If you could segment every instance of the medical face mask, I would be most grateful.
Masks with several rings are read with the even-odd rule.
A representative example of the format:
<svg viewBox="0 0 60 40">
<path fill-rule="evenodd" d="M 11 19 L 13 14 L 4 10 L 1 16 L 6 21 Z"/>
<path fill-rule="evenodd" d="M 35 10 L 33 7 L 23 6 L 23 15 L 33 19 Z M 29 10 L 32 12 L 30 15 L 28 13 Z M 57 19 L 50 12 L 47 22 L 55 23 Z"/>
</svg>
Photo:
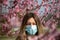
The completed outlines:
<svg viewBox="0 0 60 40">
<path fill-rule="evenodd" d="M 27 25 L 25 31 L 30 35 L 35 35 L 37 32 L 37 25 Z"/>
</svg>

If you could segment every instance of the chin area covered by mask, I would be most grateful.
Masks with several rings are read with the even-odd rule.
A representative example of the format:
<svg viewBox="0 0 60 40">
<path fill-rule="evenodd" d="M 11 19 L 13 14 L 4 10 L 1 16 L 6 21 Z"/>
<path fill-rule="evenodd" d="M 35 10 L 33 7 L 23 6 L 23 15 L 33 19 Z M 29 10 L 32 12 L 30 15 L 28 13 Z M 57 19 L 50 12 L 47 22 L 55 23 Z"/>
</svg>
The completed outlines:
<svg viewBox="0 0 60 40">
<path fill-rule="evenodd" d="M 26 25 L 25 32 L 26 30 L 26 34 L 31 35 L 37 35 L 38 34 L 37 25 Z"/>
</svg>

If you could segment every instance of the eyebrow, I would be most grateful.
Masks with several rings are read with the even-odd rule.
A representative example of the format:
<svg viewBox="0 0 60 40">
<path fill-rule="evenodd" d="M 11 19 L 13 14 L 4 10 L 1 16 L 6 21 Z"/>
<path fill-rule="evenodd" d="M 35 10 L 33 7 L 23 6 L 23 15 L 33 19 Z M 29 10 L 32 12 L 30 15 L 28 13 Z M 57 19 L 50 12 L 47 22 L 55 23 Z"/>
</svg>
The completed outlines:
<svg viewBox="0 0 60 40">
<path fill-rule="evenodd" d="M 26 23 L 30 25 L 31 23 Z M 37 23 L 32 23 L 32 24 L 36 24 Z"/>
</svg>

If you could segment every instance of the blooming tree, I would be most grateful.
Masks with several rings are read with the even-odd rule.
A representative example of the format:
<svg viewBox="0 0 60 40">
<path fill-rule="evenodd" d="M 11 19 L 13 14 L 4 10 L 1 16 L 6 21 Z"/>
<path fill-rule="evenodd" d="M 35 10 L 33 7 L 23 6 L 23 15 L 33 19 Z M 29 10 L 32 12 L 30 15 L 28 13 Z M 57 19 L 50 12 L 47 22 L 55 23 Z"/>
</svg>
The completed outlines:
<svg viewBox="0 0 60 40">
<path fill-rule="evenodd" d="M 46 27 L 48 27 L 52 31 L 52 30 L 56 29 L 57 26 L 59 26 L 60 27 L 60 21 L 59 20 L 60 20 L 60 0 L 41 0 L 41 2 L 39 2 L 40 0 L 4 0 L 3 1 L 1 0 L 1 2 L 0 2 L 1 4 L 0 4 L 2 9 L 1 9 L 2 10 L 1 12 L 0 15 L 3 15 L 4 20 L 1 18 L 3 21 L 2 22 L 0 21 L 0 23 L 2 23 L 2 30 L 5 30 L 4 28 L 7 28 L 7 30 L 6 30 L 7 32 L 6 33 L 8 34 L 11 33 L 11 31 L 14 29 L 15 32 L 12 32 L 14 35 L 16 31 L 18 33 L 19 30 L 18 29 L 21 23 L 23 16 L 27 13 L 29 12 L 34 12 L 35 14 L 38 15 L 42 24 Z M 10 26 L 12 28 L 6 27 L 6 26 Z M 4 21 L 6 19 L 7 21 Z M 3 22 L 5 22 L 4 24 Z M 15 28 L 17 28 L 16 30 Z M 9 30 L 9 29 L 11 29 Z M 8 30 L 8 31 L 7 31 Z"/>
</svg>

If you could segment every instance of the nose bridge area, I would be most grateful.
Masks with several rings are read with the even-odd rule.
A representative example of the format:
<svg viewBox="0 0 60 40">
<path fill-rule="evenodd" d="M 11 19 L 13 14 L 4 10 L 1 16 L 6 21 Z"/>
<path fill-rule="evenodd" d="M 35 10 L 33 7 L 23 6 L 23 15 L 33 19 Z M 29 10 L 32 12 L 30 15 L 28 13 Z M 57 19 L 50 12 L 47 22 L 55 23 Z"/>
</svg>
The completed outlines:
<svg viewBox="0 0 60 40">
<path fill-rule="evenodd" d="M 32 26 L 34 24 L 31 23 L 30 25 Z"/>
</svg>

